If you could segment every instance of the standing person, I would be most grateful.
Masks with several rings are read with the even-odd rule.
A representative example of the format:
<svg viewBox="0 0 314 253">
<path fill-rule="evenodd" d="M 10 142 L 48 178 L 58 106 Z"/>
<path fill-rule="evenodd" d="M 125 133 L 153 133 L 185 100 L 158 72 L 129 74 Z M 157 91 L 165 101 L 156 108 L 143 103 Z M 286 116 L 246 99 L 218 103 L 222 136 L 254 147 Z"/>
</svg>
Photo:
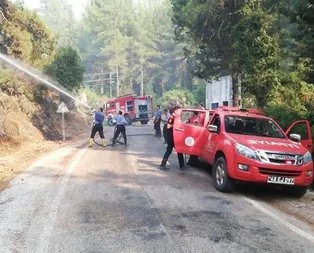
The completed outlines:
<svg viewBox="0 0 314 253">
<path fill-rule="evenodd" d="M 103 128 L 103 123 L 104 119 L 103 108 L 99 108 L 99 111 L 95 112 L 93 123 L 92 131 L 91 134 L 89 142 L 89 147 L 92 147 L 93 145 L 95 135 L 98 131 L 100 137 L 102 141 L 102 145 L 105 146 L 105 142 Z"/>
<path fill-rule="evenodd" d="M 116 130 L 113 138 L 112 145 L 113 147 L 115 144 L 116 140 L 120 133 L 122 133 L 124 139 L 124 143 L 125 147 L 127 146 L 127 142 L 126 131 L 125 124 L 127 123 L 124 116 L 121 114 L 123 114 L 122 111 L 119 111 L 118 115 L 114 117 L 114 118 L 116 122 Z"/>
<path fill-rule="evenodd" d="M 160 126 L 162 113 L 160 109 L 160 105 L 157 106 L 157 110 L 154 121 L 155 136 L 159 138 L 161 138 L 161 128 Z"/>
<path fill-rule="evenodd" d="M 167 167 L 167 162 L 173 150 L 174 146 L 173 128 L 175 116 L 175 110 L 179 108 L 180 107 L 175 107 L 175 109 L 170 110 L 170 114 L 171 114 L 170 118 L 168 119 L 167 126 L 167 148 L 162 160 L 160 167 L 161 170 L 167 170 L 171 168 Z M 178 153 L 177 152 L 180 169 L 183 169 L 185 165 L 184 162 L 184 158 L 182 153 Z"/>
<path fill-rule="evenodd" d="M 163 112 L 161 119 L 164 125 L 163 127 L 163 131 L 164 143 L 167 143 L 167 123 L 170 117 L 170 112 L 169 114 L 168 109 L 164 109 Z"/>
</svg>

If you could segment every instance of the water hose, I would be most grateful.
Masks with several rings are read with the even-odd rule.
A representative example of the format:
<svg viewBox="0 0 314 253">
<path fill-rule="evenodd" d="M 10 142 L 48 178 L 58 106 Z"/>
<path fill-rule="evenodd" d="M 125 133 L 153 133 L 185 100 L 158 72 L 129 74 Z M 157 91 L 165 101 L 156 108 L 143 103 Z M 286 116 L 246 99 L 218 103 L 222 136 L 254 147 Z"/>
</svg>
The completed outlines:
<svg viewBox="0 0 314 253">
<path fill-rule="evenodd" d="M 154 136 L 154 134 L 131 134 L 127 135 L 127 137 L 142 136 Z M 93 140 L 94 142 L 94 143 L 98 145 L 98 146 L 107 147 L 112 145 L 113 144 L 109 144 L 105 145 L 105 146 L 99 143 L 95 140 L 95 136 Z M 122 137 L 121 133 L 117 138 L 116 143 L 122 144 L 120 145 L 124 145 L 124 142 L 120 141 L 120 140 Z M 113 138 L 111 138 L 110 140 L 112 143 Z M 115 133 L 116 129 L 116 127 L 114 131 Z"/>
</svg>

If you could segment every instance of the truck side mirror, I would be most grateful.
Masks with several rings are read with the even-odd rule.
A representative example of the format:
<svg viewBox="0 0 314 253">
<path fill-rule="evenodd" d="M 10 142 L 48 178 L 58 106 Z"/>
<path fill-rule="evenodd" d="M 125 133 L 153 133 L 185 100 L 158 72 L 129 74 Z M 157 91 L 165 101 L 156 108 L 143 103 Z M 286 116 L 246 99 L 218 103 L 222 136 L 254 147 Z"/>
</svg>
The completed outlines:
<svg viewBox="0 0 314 253">
<path fill-rule="evenodd" d="M 208 131 L 213 133 L 217 133 L 218 131 L 218 126 L 214 125 L 208 125 Z"/>
<path fill-rule="evenodd" d="M 299 142 L 301 141 L 301 136 L 298 134 L 290 134 L 289 137 L 292 141 Z"/>
</svg>

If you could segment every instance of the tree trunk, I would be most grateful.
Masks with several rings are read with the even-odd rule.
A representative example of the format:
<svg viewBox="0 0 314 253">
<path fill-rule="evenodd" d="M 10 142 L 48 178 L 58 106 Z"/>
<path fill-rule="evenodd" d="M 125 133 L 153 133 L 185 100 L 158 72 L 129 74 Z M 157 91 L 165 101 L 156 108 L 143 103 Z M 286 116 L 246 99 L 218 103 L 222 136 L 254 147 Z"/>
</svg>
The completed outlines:
<svg viewBox="0 0 314 253">
<path fill-rule="evenodd" d="M 220 0 L 220 4 L 221 8 L 224 8 L 224 0 Z"/>
<path fill-rule="evenodd" d="M 232 73 L 231 78 L 232 76 L 232 94 L 233 106 L 238 107 L 236 106 L 240 106 L 239 101 L 239 77 L 238 73 Z"/>
</svg>

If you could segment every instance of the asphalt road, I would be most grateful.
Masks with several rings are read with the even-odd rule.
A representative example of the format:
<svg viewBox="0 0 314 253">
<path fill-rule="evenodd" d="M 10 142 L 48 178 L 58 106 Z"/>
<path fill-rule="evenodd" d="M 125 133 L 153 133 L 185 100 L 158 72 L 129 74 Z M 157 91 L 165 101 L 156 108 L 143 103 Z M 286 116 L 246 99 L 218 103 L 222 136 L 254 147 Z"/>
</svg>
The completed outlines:
<svg viewBox="0 0 314 253">
<path fill-rule="evenodd" d="M 148 135 L 129 137 L 129 148 L 121 146 L 103 148 L 96 146 L 89 148 L 81 141 L 59 149 L 40 159 L 25 172 L 12 181 L 11 186 L 0 193 L 0 252 L 148 252 L 277 252 L 314 252 L 314 241 L 313 232 L 304 224 L 257 201 L 246 198 L 241 193 L 225 194 L 219 193 L 213 187 L 209 171 L 191 168 L 183 172 L 179 171 L 175 157 L 170 160 L 172 167 L 170 171 L 159 171 L 158 166 L 165 147 L 160 140 Z M 150 133 L 152 127 L 129 127 L 127 131 L 131 134 L 141 134 Z"/>
</svg>

